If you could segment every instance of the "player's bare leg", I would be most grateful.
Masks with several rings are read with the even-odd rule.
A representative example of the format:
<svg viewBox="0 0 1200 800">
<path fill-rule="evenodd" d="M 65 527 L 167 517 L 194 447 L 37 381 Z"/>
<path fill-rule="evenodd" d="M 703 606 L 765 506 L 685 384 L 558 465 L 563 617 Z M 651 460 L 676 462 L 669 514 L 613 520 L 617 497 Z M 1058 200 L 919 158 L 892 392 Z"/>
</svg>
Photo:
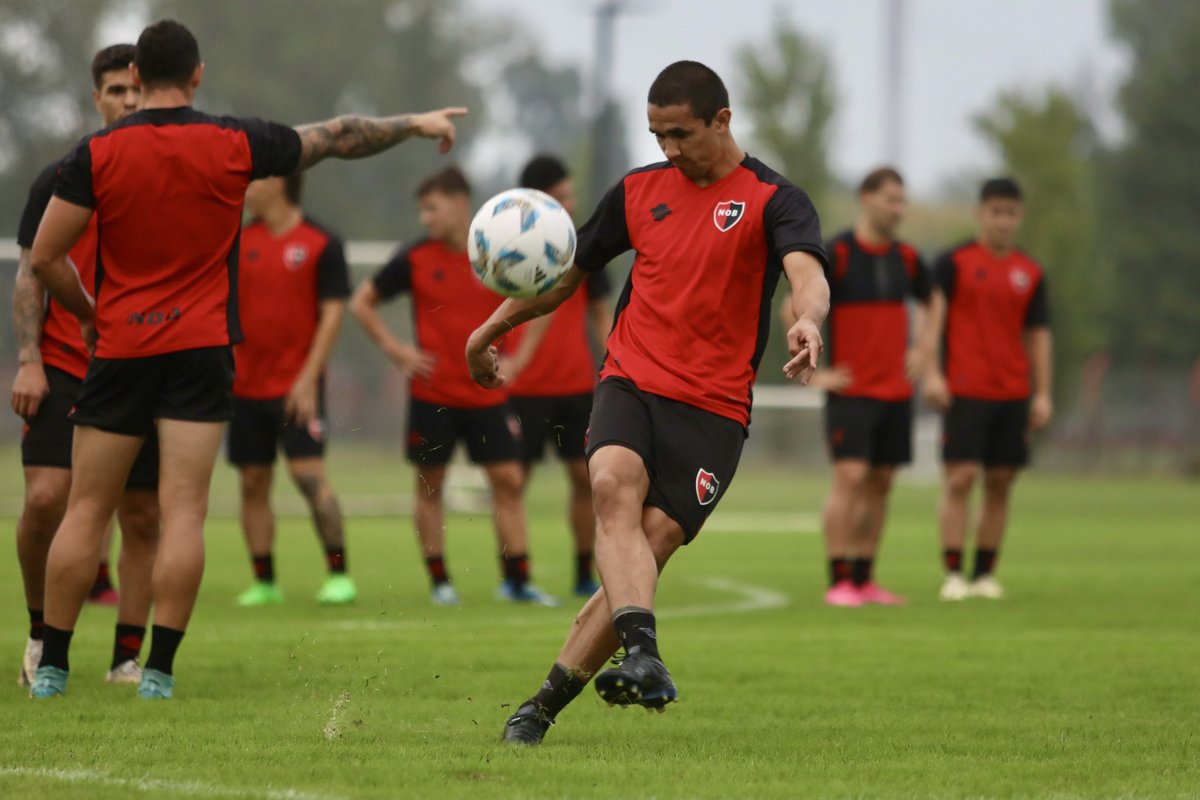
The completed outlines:
<svg viewBox="0 0 1200 800">
<path fill-rule="evenodd" d="M 586 461 L 581 458 L 568 460 L 565 465 L 570 483 L 570 501 L 569 516 L 575 544 L 576 570 L 575 593 L 581 596 L 590 596 L 598 587 L 592 575 L 592 569 L 594 560 L 596 527 L 595 514 L 591 493 L 590 477 Z"/>
<path fill-rule="evenodd" d="M 31 685 L 41 656 L 43 637 L 46 563 L 51 544 L 65 512 L 71 479 L 69 470 L 55 467 L 26 467 L 24 471 L 25 487 L 24 504 L 17 526 L 17 551 L 30 623 L 30 631 L 18 679 L 19 685 Z"/>
<path fill-rule="evenodd" d="M 513 460 L 486 464 L 483 468 L 492 494 L 493 521 L 499 546 L 503 580 L 497 594 L 501 599 L 551 606 L 558 606 L 560 601 L 533 586 L 530 579 L 528 532 L 523 496 L 526 472 L 520 462 Z"/>
<path fill-rule="evenodd" d="M 863 605 L 864 601 L 853 580 L 853 557 L 857 555 L 855 531 L 857 517 L 860 512 L 870 466 L 865 459 L 839 459 L 834 462 L 832 484 L 823 509 L 823 528 L 830 567 L 830 586 L 825 596 L 825 602 L 832 606 L 855 607 Z"/>
<path fill-rule="evenodd" d="M 159 494 L 162 512 L 162 532 L 153 576 L 154 598 L 154 623 L 150 649 L 139 694 L 146 699 L 165 699 L 171 697 L 173 688 L 173 660 L 193 610 L 203 574 L 205 557 L 203 536 L 212 473 L 222 437 L 223 423 L 199 422 L 161 419 L 157 421 L 161 456 Z"/>
<path fill-rule="evenodd" d="M 972 576 L 971 595 L 991 599 L 1000 599 L 1003 595 L 1003 590 L 993 577 L 997 558 L 1007 525 L 1008 513 L 1012 487 L 1016 480 L 1017 469 L 1009 467 L 990 467 L 984 470 L 983 487 L 983 499 L 980 510 L 977 529 L 975 562 Z"/>
<path fill-rule="evenodd" d="M 255 579 L 254 584 L 238 596 L 237 603 L 241 606 L 254 606 L 279 604 L 284 600 L 276 582 L 273 557 L 276 521 L 271 502 L 274 468 L 272 464 L 246 464 L 239 467 L 239 476 L 241 500 L 240 513 L 243 532 L 251 558 Z"/>
<path fill-rule="evenodd" d="M 139 683 L 142 675 L 138 663 L 153 596 L 152 576 L 157 551 L 160 523 L 157 490 L 134 489 L 125 491 L 118 504 L 117 517 L 121 527 L 121 541 L 118 559 L 118 571 L 121 589 L 119 601 L 112 662 L 106 680 L 111 683 Z"/>
<path fill-rule="evenodd" d="M 344 519 L 340 505 L 326 474 L 323 460 L 319 457 L 288 459 L 289 474 L 309 507 L 314 527 L 317 533 L 325 554 L 329 575 L 317 595 L 318 601 L 325 604 L 345 604 L 355 601 L 358 589 L 346 573 L 344 530 Z"/>
<path fill-rule="evenodd" d="M 971 491 L 981 472 L 980 464 L 973 462 L 949 462 L 944 465 L 943 485 L 938 514 L 944 564 L 947 574 L 940 595 L 942 600 L 955 601 L 965 599 L 968 594 L 968 587 L 962 576 L 962 555 L 967 537 Z"/>
<path fill-rule="evenodd" d="M 574 699 L 620 647 L 621 643 L 613 623 L 611 605 L 605 589 L 601 587 L 585 604 L 576 617 L 555 663 L 539 691 L 518 709 L 506 725 L 504 739 L 516 743 L 536 744 L 540 741 L 559 712 Z M 658 508 L 646 507 L 642 514 L 641 526 L 656 563 L 656 570 L 659 575 L 671 557 L 683 545 L 684 535 L 678 524 Z"/>
<path fill-rule="evenodd" d="M 887 518 L 888 502 L 894 480 L 894 468 L 890 466 L 873 465 L 868 472 L 860 498 L 855 521 L 855 555 L 852 567 L 854 582 L 865 602 L 884 605 L 904 605 L 905 599 L 882 588 L 874 579 L 873 569 Z"/>
<path fill-rule="evenodd" d="M 104 532 L 116 509 L 131 467 L 143 442 L 142 437 L 114 434 L 88 426 L 75 426 L 72 455 L 73 475 L 66 511 L 49 551 L 46 572 L 44 648 L 32 692 L 33 696 L 45 698 L 65 693 L 69 662 L 70 639 L 83 604 L 93 583 L 100 559 Z"/>
<path fill-rule="evenodd" d="M 418 465 L 415 486 L 413 519 L 419 546 L 431 578 L 432 586 L 432 599 L 436 605 L 459 605 L 459 598 L 450 580 L 445 563 L 444 545 L 445 535 L 444 510 L 444 487 L 447 469 L 445 465 Z"/>
</svg>

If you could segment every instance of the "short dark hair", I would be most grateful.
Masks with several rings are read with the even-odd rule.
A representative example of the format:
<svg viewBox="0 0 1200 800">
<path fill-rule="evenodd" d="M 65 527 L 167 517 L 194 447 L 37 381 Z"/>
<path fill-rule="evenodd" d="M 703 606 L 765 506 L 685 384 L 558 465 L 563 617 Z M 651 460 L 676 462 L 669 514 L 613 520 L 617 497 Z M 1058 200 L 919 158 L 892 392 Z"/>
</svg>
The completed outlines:
<svg viewBox="0 0 1200 800">
<path fill-rule="evenodd" d="M 292 205 L 300 205 L 304 180 L 303 171 L 297 170 L 284 177 L 284 182 L 283 186 L 285 196 Z"/>
<path fill-rule="evenodd" d="M 985 181 L 982 186 L 979 197 L 979 202 L 983 203 L 993 199 L 1009 199 L 1023 201 L 1023 194 L 1017 182 L 1009 177 L 995 177 Z"/>
<path fill-rule="evenodd" d="M 415 195 L 418 199 L 434 192 L 439 192 L 449 195 L 461 194 L 470 195 L 471 190 L 470 185 L 462 171 L 456 166 L 449 166 L 424 179 L 417 187 Z"/>
<path fill-rule="evenodd" d="M 525 166 L 521 172 L 519 182 L 522 187 L 534 189 L 545 192 L 556 186 L 569 177 L 566 167 L 560 159 L 552 155 L 540 154 L 531 159 Z"/>
<path fill-rule="evenodd" d="M 134 61 L 135 51 L 135 45 L 123 43 L 103 48 L 96 53 L 92 61 L 91 70 L 94 87 L 100 89 L 105 74 L 112 71 L 128 69 L 129 65 Z"/>
<path fill-rule="evenodd" d="M 662 70 L 651 85 L 648 95 L 648 103 L 661 107 L 676 105 L 688 105 L 693 115 L 710 125 L 719 111 L 729 107 L 729 94 L 721 78 L 710 68 L 698 62 L 685 60 L 673 63 Z"/>
<path fill-rule="evenodd" d="M 887 183 L 895 183 L 902 187 L 904 186 L 904 181 L 899 171 L 890 166 L 881 166 L 868 173 L 861 182 L 859 189 L 860 194 L 874 193 L 879 190 Z"/>
<path fill-rule="evenodd" d="M 185 86 L 201 62 L 197 40 L 184 25 L 172 20 L 162 20 L 145 28 L 138 39 L 134 61 L 138 69 L 142 83 L 149 85 Z"/>
</svg>

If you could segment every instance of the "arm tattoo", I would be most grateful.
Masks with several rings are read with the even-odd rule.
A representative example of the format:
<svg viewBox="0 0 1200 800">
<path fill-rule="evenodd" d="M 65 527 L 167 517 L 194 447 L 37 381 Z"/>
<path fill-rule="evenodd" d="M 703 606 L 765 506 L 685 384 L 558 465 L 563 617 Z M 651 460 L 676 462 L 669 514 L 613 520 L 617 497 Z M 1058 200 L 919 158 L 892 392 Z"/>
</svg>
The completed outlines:
<svg viewBox="0 0 1200 800">
<path fill-rule="evenodd" d="M 30 251 L 23 248 L 20 253 L 13 298 L 13 320 L 19 352 L 19 362 L 23 364 L 40 360 L 40 343 L 45 312 L 45 299 L 42 287 L 32 272 Z"/>
<path fill-rule="evenodd" d="M 326 158 L 355 159 L 371 156 L 389 148 L 410 137 L 414 133 L 415 125 L 411 114 L 380 118 L 349 115 L 335 118 L 324 122 L 307 124 L 296 127 L 301 139 L 302 151 L 298 169 L 306 169 Z"/>
</svg>

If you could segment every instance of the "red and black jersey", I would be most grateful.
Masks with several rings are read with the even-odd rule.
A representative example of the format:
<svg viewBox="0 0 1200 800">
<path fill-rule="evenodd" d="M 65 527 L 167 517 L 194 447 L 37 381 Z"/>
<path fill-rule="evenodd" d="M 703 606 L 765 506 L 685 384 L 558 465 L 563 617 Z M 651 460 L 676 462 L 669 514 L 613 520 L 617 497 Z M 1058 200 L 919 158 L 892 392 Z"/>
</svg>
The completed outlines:
<svg viewBox="0 0 1200 800">
<path fill-rule="evenodd" d="M 64 162 L 54 193 L 69 203 L 95 209 L 98 232 L 95 278 L 98 342 L 95 355 L 106 358 L 131 358 L 235 343 L 241 340 L 236 293 L 238 245 L 245 188 L 251 180 L 295 171 L 301 151 L 300 137 L 293 129 L 259 120 L 211 116 L 187 107 L 142 110 L 83 139 Z"/>
<path fill-rule="evenodd" d="M 434 370 L 428 378 L 413 377 L 410 382 L 410 394 L 414 399 L 427 403 L 455 408 L 480 408 L 494 406 L 505 401 L 505 394 L 479 386 L 470 376 L 465 358 L 466 344 L 471 333 L 491 315 L 503 299 L 483 286 L 476 277 L 465 250 L 452 250 L 438 240 L 425 240 L 398 252 L 373 278 L 374 287 L 380 298 L 386 300 L 406 292 L 411 295 L 417 346 L 435 358 Z"/>
<path fill-rule="evenodd" d="M 285 233 L 276 237 L 261 221 L 245 226 L 241 235 L 238 280 L 238 302 L 244 339 L 235 349 L 236 371 L 233 391 L 235 396 L 250 399 L 272 399 L 286 396 L 306 362 L 317 327 L 320 301 L 347 298 L 350 292 L 348 272 L 342 241 L 309 219 L 305 219 Z"/>
<path fill-rule="evenodd" d="M 90 359 L 82 335 L 79 320 L 46 294 L 40 351 L 44 364 L 55 367 L 81 379 L 85 376 Z M 31 249 L 41 220 L 52 196 L 61 162 L 56 162 L 43 169 L 32 186 L 20 221 L 17 242 L 19 247 Z M 90 291 L 93 285 L 97 241 L 96 222 L 94 214 L 84 234 L 69 253 L 69 258 L 79 275 L 82 285 Z"/>
<path fill-rule="evenodd" d="M 860 241 L 852 231 L 846 231 L 827 244 L 830 261 L 827 273 L 831 290 L 830 335 L 830 359 L 833 366 L 846 368 L 851 376 L 851 384 L 838 392 L 843 395 L 866 397 L 886 401 L 898 401 L 910 398 L 914 392 L 905 371 L 905 356 L 909 341 L 909 322 L 906 302 L 910 297 L 927 302 L 932 290 L 932 282 L 927 269 L 916 250 L 902 241 L 876 246 Z"/>
<path fill-rule="evenodd" d="M 636 254 L 633 267 L 619 300 L 600 377 L 625 377 L 643 391 L 676 400 L 748 425 L 753 383 L 770 329 L 772 297 L 786 254 L 804 250 L 826 263 L 817 214 L 805 193 L 749 155 L 730 174 L 705 188 L 699 186 L 666 162 L 635 170 L 608 192 L 586 225 L 579 230 L 576 264 L 585 271 L 598 271 L 611 259 L 632 247 Z"/>
<path fill-rule="evenodd" d="M 531 361 L 507 388 L 512 396 L 553 397 L 587 394 L 593 391 L 597 372 L 588 332 L 588 310 L 591 303 L 606 298 L 611 289 L 606 273 L 602 270 L 588 274 L 584 291 L 575 293 L 553 312 L 551 322 Z M 527 329 L 522 326 L 508 336 L 508 348 L 511 352 L 516 350 Z"/>
<path fill-rule="evenodd" d="M 1043 269 L 1025 253 L 1015 250 L 1000 258 L 978 242 L 971 242 L 953 249 L 941 257 L 935 265 L 935 278 L 947 297 L 947 310 L 944 353 L 946 377 L 951 393 L 956 396 L 984 400 L 1016 400 L 1028 398 L 1031 392 L 1029 359 L 1023 335 L 1026 328 L 1050 325 Z"/>
</svg>

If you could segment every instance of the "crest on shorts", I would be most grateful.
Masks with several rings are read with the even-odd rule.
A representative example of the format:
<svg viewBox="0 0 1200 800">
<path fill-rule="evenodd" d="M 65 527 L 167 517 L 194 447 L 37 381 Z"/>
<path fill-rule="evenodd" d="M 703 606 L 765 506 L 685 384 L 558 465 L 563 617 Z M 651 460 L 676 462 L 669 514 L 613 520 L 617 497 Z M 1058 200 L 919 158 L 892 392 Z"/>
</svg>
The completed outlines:
<svg viewBox="0 0 1200 800">
<path fill-rule="evenodd" d="M 294 271 L 300 269 L 305 262 L 308 256 L 308 249 L 305 245 L 299 244 L 290 244 L 285 249 L 283 255 L 285 266 L 290 270 Z"/>
<path fill-rule="evenodd" d="M 720 201 L 714 209 L 713 216 L 714 223 L 719 231 L 727 232 L 739 222 L 744 215 L 746 205 L 744 201 Z"/>
<path fill-rule="evenodd" d="M 307 431 L 310 437 L 317 442 L 323 442 L 325 434 L 325 427 L 323 422 L 320 418 L 314 417 L 308 422 Z"/>
<path fill-rule="evenodd" d="M 711 504 L 714 501 L 719 490 L 719 482 L 713 473 L 701 468 L 699 468 L 696 478 L 696 494 L 699 504 L 703 506 Z"/>
</svg>

